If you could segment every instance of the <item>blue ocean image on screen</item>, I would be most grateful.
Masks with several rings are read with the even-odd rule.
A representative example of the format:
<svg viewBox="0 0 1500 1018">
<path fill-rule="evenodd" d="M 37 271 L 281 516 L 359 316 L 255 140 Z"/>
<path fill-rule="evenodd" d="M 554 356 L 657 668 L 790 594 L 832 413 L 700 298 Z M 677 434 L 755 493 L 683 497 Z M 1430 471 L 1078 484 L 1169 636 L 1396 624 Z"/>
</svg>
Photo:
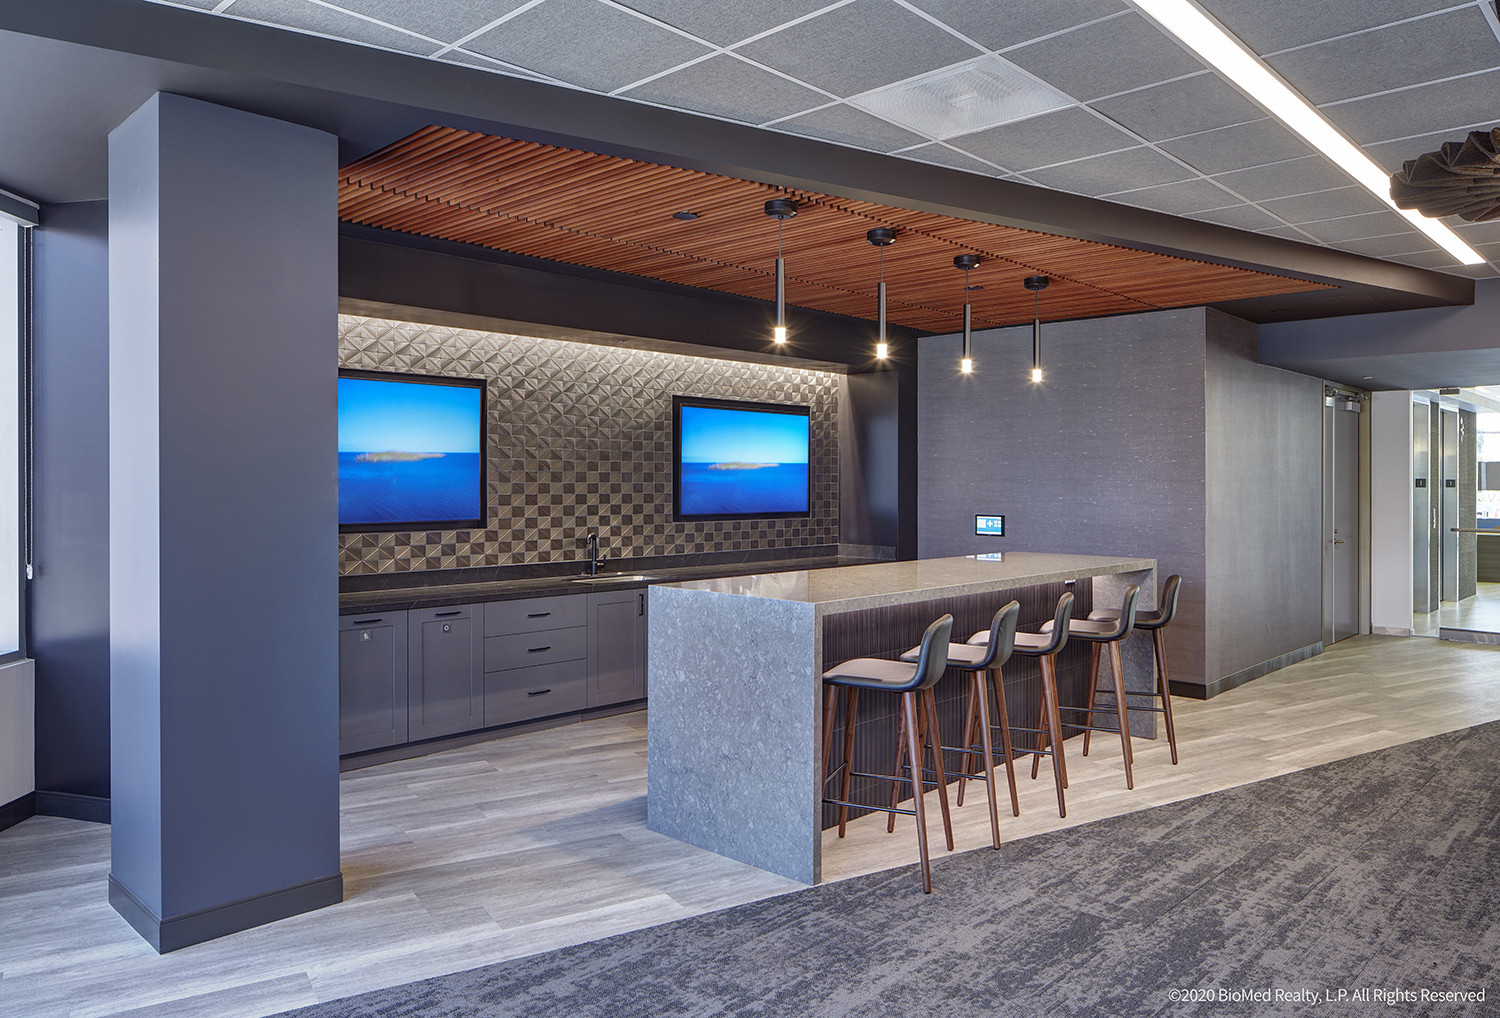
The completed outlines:
<svg viewBox="0 0 1500 1018">
<path fill-rule="evenodd" d="M 680 408 L 680 435 L 681 451 L 679 509 L 683 515 L 728 515 L 770 513 L 799 513 L 808 511 L 808 479 L 809 419 L 806 415 L 686 406 Z"/>
<path fill-rule="evenodd" d="M 339 524 L 387 524 L 415 521 L 471 520 L 481 517 L 480 488 L 483 448 L 481 393 L 478 388 L 391 380 L 340 378 L 339 383 Z"/>
</svg>

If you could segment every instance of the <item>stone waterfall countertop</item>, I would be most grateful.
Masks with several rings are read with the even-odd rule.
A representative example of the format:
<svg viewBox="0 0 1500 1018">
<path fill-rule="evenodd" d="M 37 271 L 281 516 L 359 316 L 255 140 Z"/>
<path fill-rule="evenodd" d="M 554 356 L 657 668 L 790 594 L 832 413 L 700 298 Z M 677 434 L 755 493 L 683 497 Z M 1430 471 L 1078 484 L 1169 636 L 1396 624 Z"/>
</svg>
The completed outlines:
<svg viewBox="0 0 1500 1018">
<path fill-rule="evenodd" d="M 1025 552 L 1009 552 L 986 555 L 878 563 L 688 580 L 661 585 L 685 590 L 811 604 L 819 616 L 1091 577 L 1151 570 L 1157 566 L 1154 559 Z"/>
</svg>

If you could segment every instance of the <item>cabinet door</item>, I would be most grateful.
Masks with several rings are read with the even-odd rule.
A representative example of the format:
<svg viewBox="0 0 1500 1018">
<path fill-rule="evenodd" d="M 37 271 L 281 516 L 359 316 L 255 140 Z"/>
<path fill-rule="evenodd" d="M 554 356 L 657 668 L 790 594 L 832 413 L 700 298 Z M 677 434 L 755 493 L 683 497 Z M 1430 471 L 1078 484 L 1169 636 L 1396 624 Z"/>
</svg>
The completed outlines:
<svg viewBox="0 0 1500 1018">
<path fill-rule="evenodd" d="M 645 672 L 646 589 L 639 589 L 589 594 L 588 707 L 596 707 L 645 698 Z"/>
<path fill-rule="evenodd" d="M 407 611 L 339 617 L 339 653 L 340 755 L 401 744 L 408 740 L 408 696 Z"/>
<path fill-rule="evenodd" d="M 412 741 L 469 731 L 483 726 L 483 695 L 481 661 L 481 626 L 477 616 L 483 606 L 464 605 L 409 611 L 409 733 Z"/>
</svg>

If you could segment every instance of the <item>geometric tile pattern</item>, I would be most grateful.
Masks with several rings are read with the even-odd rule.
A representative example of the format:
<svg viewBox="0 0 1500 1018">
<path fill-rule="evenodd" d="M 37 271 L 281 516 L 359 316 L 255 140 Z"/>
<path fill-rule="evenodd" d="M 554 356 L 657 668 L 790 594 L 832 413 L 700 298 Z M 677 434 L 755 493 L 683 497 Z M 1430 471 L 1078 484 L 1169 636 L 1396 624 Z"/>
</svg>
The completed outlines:
<svg viewBox="0 0 1500 1018">
<path fill-rule="evenodd" d="M 583 557 L 587 535 L 595 533 L 609 559 L 838 544 L 839 536 L 837 377 L 834 373 L 340 315 L 340 367 L 488 379 L 489 527 L 483 531 L 340 534 L 340 575 L 573 561 Z M 806 519 L 677 523 L 672 521 L 672 398 L 674 394 L 805 404 L 811 406 L 811 517 Z"/>
</svg>

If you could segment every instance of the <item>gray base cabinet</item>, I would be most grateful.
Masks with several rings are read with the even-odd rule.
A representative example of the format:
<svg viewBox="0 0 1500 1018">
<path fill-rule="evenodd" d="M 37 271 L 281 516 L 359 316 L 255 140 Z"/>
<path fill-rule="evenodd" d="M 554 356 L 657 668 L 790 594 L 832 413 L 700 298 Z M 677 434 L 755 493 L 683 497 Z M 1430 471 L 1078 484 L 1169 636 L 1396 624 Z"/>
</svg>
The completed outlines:
<svg viewBox="0 0 1500 1018">
<path fill-rule="evenodd" d="M 351 754 L 639 700 L 646 696 L 646 590 L 628 589 L 340 617 L 340 754 Z"/>
<path fill-rule="evenodd" d="M 341 617 L 339 628 L 340 753 L 345 754 L 403 744 L 408 741 L 408 619 L 406 610 L 377 614 Z"/>
<path fill-rule="evenodd" d="M 594 708 L 640 699 L 646 697 L 646 647 L 647 595 L 644 589 L 588 593 L 588 662 L 587 707 Z"/>
<path fill-rule="evenodd" d="M 483 689 L 481 662 L 482 605 L 461 605 L 410 611 L 408 651 L 409 669 L 409 741 L 415 741 L 470 731 L 484 726 Z"/>
</svg>

